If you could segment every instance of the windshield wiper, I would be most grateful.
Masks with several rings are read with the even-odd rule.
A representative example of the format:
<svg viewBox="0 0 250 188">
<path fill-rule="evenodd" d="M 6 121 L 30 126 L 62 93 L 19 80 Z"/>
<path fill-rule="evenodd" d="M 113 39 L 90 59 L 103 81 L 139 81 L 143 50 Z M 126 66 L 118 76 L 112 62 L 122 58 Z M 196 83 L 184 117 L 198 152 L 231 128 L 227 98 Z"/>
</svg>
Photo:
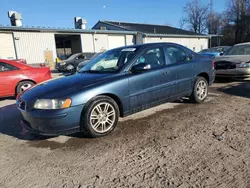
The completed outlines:
<svg viewBox="0 0 250 188">
<path fill-rule="evenodd" d="M 102 73 L 104 71 L 91 70 L 86 70 L 82 71 L 79 71 L 79 73 Z"/>
</svg>

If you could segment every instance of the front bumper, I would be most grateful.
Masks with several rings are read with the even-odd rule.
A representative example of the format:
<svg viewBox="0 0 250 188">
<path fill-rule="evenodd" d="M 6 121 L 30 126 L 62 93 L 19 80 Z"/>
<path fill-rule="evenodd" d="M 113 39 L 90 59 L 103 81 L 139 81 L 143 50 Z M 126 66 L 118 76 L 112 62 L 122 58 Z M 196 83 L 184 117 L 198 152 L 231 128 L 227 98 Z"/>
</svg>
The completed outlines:
<svg viewBox="0 0 250 188">
<path fill-rule="evenodd" d="M 26 111 L 20 110 L 22 115 L 21 122 L 22 126 L 28 130 L 32 132 L 37 134 L 50 136 L 53 135 L 58 135 L 71 133 L 80 131 L 80 121 L 82 110 L 84 105 L 78 105 L 80 106 L 76 106 L 65 109 L 55 110 L 38 110 Z"/>
<path fill-rule="evenodd" d="M 66 67 L 66 63 L 65 65 L 60 65 L 60 63 L 56 63 L 55 68 L 56 69 L 59 71 L 63 72 L 68 71 Z"/>
<path fill-rule="evenodd" d="M 221 70 L 216 70 L 216 77 L 226 77 L 241 78 L 246 78 L 250 77 L 250 68 L 237 68 L 233 69 L 229 69 Z"/>
</svg>

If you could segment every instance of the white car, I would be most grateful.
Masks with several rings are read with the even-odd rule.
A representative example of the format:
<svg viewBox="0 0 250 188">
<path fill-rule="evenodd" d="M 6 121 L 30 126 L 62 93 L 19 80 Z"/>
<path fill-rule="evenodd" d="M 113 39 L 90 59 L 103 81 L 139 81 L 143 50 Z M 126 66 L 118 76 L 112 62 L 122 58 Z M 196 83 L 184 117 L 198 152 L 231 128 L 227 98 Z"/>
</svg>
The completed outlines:
<svg viewBox="0 0 250 188">
<path fill-rule="evenodd" d="M 250 77 L 250 43 L 244 43 L 240 44 L 236 44 L 222 56 L 219 56 L 214 59 L 215 64 L 216 76 L 217 77 L 222 77 L 241 78 L 246 78 Z"/>
</svg>

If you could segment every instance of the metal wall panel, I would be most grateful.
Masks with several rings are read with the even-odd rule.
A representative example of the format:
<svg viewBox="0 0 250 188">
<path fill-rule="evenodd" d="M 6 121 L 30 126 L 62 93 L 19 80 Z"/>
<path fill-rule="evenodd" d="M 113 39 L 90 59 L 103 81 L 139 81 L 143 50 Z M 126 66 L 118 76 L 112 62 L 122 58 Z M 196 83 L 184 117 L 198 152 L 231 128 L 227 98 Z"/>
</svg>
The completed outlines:
<svg viewBox="0 0 250 188">
<path fill-rule="evenodd" d="M 134 45 L 135 43 L 135 36 L 133 35 L 126 35 L 126 45 Z"/>
<path fill-rule="evenodd" d="M 14 46 L 12 33 L 0 33 L 0 58 L 5 59 L 15 59 L 16 57 Z"/>
<path fill-rule="evenodd" d="M 108 46 L 108 35 L 104 34 L 94 34 L 94 46 L 95 52 L 101 52 L 105 51 L 109 49 Z"/>
<path fill-rule="evenodd" d="M 125 46 L 125 37 L 124 35 L 120 36 L 122 35 L 109 35 L 108 38 L 108 49 L 111 49 L 123 46 Z"/>
<path fill-rule="evenodd" d="M 36 32 L 14 32 L 15 45 L 16 45 L 17 58 L 22 58 L 26 59 L 27 63 L 30 64 L 44 63 L 45 61 L 45 51 L 50 50 L 48 51 L 52 51 L 53 55 L 53 59 L 55 62 L 56 54 L 56 49 L 54 33 Z"/>
<path fill-rule="evenodd" d="M 95 52 L 94 45 L 94 43 L 93 34 L 81 34 L 81 39 L 82 51 L 87 53 L 91 52 L 91 53 Z"/>
<path fill-rule="evenodd" d="M 145 39 L 145 43 L 162 42 L 170 42 L 179 44 L 184 46 L 196 52 L 200 52 L 199 51 L 208 47 L 208 39 L 206 38 L 179 38 L 161 37 L 146 37 Z"/>
</svg>

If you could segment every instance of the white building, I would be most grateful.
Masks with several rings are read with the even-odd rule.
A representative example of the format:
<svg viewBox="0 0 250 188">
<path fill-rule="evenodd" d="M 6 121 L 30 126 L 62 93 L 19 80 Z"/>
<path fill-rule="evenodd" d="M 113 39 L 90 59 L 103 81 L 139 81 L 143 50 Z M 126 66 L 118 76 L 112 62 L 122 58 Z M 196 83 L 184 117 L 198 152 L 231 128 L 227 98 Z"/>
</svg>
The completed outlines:
<svg viewBox="0 0 250 188">
<path fill-rule="evenodd" d="M 92 30 L 70 29 L 59 29 L 37 28 L 11 27 L 0 27 L 0 58 L 11 59 L 26 59 L 28 64 L 36 64 L 46 62 L 44 61 L 54 62 L 56 57 L 60 53 L 70 54 L 82 52 L 89 53 L 104 51 L 110 49 L 121 46 L 134 44 L 134 37 L 136 34 L 136 32 L 130 31 L 108 31 Z"/>
<path fill-rule="evenodd" d="M 136 43 L 143 43 L 166 42 L 171 42 L 180 44 L 187 47 L 196 52 L 200 51 L 204 49 L 208 48 L 208 44 L 210 36 L 199 34 L 189 31 L 184 30 L 177 28 L 172 27 L 165 25 L 144 24 L 140 23 L 123 22 L 113 21 L 102 21 L 100 20 L 92 29 L 106 30 L 127 31 L 134 31 L 138 32 L 136 40 Z"/>
<path fill-rule="evenodd" d="M 91 30 L 81 29 L 68 29 L 44 28 L 8 27 L 0 26 L 0 58 L 11 59 L 26 59 L 28 64 L 38 64 L 48 62 L 53 68 L 56 57 L 63 55 L 67 55 L 81 52 L 88 53 L 94 53 L 103 51 L 117 47 L 127 45 L 156 42 L 172 42 L 180 44 L 189 48 L 195 51 L 199 51 L 208 47 L 209 36 L 203 35 L 198 35 L 195 33 L 167 26 L 144 24 L 120 22 L 100 21 Z"/>
</svg>

